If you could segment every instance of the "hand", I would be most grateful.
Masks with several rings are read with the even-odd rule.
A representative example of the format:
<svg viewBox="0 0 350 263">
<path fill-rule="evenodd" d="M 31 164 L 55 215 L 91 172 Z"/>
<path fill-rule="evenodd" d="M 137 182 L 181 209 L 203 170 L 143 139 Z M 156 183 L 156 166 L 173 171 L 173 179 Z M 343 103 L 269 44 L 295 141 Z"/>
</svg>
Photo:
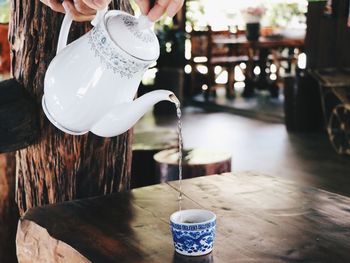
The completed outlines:
<svg viewBox="0 0 350 263">
<path fill-rule="evenodd" d="M 57 12 L 65 13 L 69 13 L 74 21 L 82 22 L 85 21 L 90 21 L 94 19 L 97 10 L 102 9 L 109 4 L 111 0 L 65 0 L 61 3 L 63 1 L 57 0 L 39 0 L 47 5 L 53 10 Z"/>
<path fill-rule="evenodd" d="M 184 0 L 157 0 L 155 1 L 155 5 L 150 9 L 150 0 L 135 0 L 138 6 L 140 7 L 142 14 L 147 15 L 150 20 L 152 21 L 156 21 L 166 12 L 168 16 L 173 17 L 181 8 L 184 2 Z"/>
</svg>

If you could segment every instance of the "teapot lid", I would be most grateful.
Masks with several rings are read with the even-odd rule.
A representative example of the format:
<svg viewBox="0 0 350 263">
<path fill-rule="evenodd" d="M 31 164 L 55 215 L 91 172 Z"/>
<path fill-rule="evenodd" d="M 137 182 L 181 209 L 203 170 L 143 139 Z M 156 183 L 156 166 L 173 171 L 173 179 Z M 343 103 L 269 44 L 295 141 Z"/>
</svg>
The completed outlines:
<svg viewBox="0 0 350 263">
<path fill-rule="evenodd" d="M 159 56 L 160 49 L 158 40 L 155 34 L 151 29 L 152 22 L 149 21 L 147 17 L 142 15 L 138 18 L 126 13 L 123 13 L 118 15 L 109 17 L 107 20 L 106 27 L 112 39 L 119 47 L 132 56 L 142 60 L 153 61 L 157 60 Z"/>
</svg>

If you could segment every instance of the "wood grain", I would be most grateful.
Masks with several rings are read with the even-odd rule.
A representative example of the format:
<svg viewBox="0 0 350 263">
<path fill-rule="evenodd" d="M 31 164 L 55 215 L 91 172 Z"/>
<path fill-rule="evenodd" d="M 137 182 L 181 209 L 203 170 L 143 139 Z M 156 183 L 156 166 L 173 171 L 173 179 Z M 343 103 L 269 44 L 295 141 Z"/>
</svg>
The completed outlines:
<svg viewBox="0 0 350 263">
<path fill-rule="evenodd" d="M 36 100 L 41 134 L 36 144 L 31 146 L 16 153 L 16 170 L 17 180 L 16 199 L 21 215 L 29 208 L 50 203 L 55 203 L 73 199 L 125 190 L 129 187 L 131 163 L 131 149 L 130 145 L 131 131 L 117 137 L 105 139 L 90 134 L 82 136 L 73 136 L 62 133 L 49 123 L 41 110 L 40 103 L 43 93 L 43 82 L 46 69 L 55 55 L 57 41 L 63 15 L 53 11 L 39 1 L 21 0 L 12 0 L 12 13 L 10 27 L 10 38 L 12 58 L 12 71 L 15 78 L 28 92 Z M 73 23 L 70 39 L 73 39 L 81 35 L 90 28 L 89 23 Z M 114 0 L 113 4 L 115 8 L 131 11 L 128 0 Z"/>
<path fill-rule="evenodd" d="M 17 207 L 15 203 L 15 157 L 13 153 L 0 154 L 0 262 L 8 263 L 16 262 L 15 240 L 16 234 L 16 228 L 19 217 Z"/>
<path fill-rule="evenodd" d="M 308 6 L 307 19 L 307 32 L 305 42 L 305 52 L 307 55 L 307 67 L 311 69 L 318 69 L 332 67 L 350 67 L 350 56 L 348 50 L 350 42 L 350 33 L 347 27 L 348 10 L 349 0 L 333 0 L 335 7 L 335 17 L 325 17 L 323 12 L 325 4 L 325 1 L 310 1 Z"/>
<path fill-rule="evenodd" d="M 237 262 L 347 262 L 350 256 L 350 198 L 331 193 L 314 188 L 298 186 L 291 182 L 257 173 L 248 172 L 242 173 L 207 176 L 184 180 L 182 187 L 184 197 L 182 209 L 201 208 L 212 210 L 217 216 L 217 229 L 215 245 L 213 253 L 200 261 L 193 260 L 174 254 L 169 224 L 169 216 L 178 209 L 178 182 L 173 182 L 136 189 L 128 193 L 121 193 L 108 196 L 73 201 L 29 210 L 20 221 L 18 229 L 26 234 L 17 239 L 17 251 L 21 253 L 21 258 L 28 258 L 30 253 L 44 253 L 48 255 L 55 252 L 53 246 L 38 247 L 36 243 L 28 242 L 35 236 L 39 242 L 53 238 L 70 246 L 74 252 L 93 262 Z M 28 224 L 39 226 L 46 230 L 39 236 L 27 228 Z M 62 257 L 69 256 L 65 253 Z"/>
<path fill-rule="evenodd" d="M 38 137 L 40 132 L 37 117 L 37 110 L 35 102 L 18 82 L 14 79 L 0 81 L 0 153 L 8 152 L 12 152 L 26 147 L 33 143 Z"/>
</svg>

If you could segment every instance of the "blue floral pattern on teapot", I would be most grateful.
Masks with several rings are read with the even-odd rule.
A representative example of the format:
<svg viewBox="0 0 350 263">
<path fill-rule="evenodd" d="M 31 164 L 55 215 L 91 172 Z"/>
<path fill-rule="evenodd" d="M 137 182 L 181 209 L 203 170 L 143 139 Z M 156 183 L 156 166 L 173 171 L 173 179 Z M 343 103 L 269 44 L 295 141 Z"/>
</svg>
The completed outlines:
<svg viewBox="0 0 350 263">
<path fill-rule="evenodd" d="M 100 58 L 101 63 L 104 64 L 107 69 L 111 69 L 115 74 L 119 74 L 121 77 L 130 79 L 134 77 L 134 75 L 140 72 L 144 72 L 147 70 L 150 63 L 149 61 L 144 61 L 136 59 L 124 51 L 116 44 L 110 39 L 106 38 L 107 30 L 100 25 L 96 25 L 88 34 L 88 39 L 95 56 Z"/>
</svg>

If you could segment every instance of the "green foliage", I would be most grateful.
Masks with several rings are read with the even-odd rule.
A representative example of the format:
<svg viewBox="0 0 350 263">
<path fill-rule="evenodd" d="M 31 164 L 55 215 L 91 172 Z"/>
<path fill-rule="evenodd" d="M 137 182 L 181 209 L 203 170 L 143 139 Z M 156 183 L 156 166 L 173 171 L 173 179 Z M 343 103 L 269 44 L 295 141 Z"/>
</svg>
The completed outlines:
<svg viewBox="0 0 350 263">
<path fill-rule="evenodd" d="M 266 15 L 265 21 L 266 20 L 269 26 L 284 27 L 288 25 L 291 21 L 303 23 L 305 23 L 305 14 L 307 11 L 307 7 L 298 3 L 278 3 L 270 6 Z"/>
<path fill-rule="evenodd" d="M 0 0 L 0 23 L 7 23 L 9 22 L 10 12 L 10 1 L 8 0 Z"/>
<path fill-rule="evenodd" d="M 201 21 L 205 20 L 204 15 L 205 17 L 205 10 L 204 3 L 201 1 L 186 1 L 186 17 L 187 23 L 189 23 L 191 25 L 196 25 L 200 24 Z"/>
</svg>

